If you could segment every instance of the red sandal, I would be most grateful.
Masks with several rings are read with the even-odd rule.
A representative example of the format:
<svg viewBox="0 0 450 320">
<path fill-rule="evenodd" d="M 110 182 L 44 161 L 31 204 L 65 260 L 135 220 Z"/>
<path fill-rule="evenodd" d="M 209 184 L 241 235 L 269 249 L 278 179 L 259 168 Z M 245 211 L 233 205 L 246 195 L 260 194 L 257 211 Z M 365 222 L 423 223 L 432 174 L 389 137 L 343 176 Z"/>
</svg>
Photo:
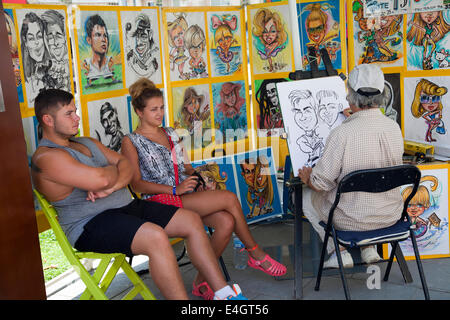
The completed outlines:
<svg viewBox="0 0 450 320">
<path fill-rule="evenodd" d="M 278 262 L 273 259 L 267 254 L 265 256 L 262 260 L 257 260 L 251 257 L 250 253 L 248 256 L 248 266 L 264 272 L 269 275 L 274 276 L 281 276 L 285 274 L 286 274 L 287 269 L 285 268 L 287 267 L 282 264 Z M 267 261 L 272 265 L 270 267 L 266 269 L 262 267 L 262 264 Z M 259 246 L 257 244 L 256 246 L 250 249 L 244 249 L 248 251 L 248 252 L 253 251 Z"/>
<path fill-rule="evenodd" d="M 206 281 L 205 281 L 196 286 L 195 283 L 196 282 L 193 282 L 192 287 L 193 287 L 192 292 L 192 294 L 196 296 L 201 297 L 205 300 L 213 300 L 214 296 L 215 296 L 214 292 L 211 288 Z M 207 290 L 202 293 L 200 290 L 201 287 L 205 287 L 206 289 Z"/>
</svg>

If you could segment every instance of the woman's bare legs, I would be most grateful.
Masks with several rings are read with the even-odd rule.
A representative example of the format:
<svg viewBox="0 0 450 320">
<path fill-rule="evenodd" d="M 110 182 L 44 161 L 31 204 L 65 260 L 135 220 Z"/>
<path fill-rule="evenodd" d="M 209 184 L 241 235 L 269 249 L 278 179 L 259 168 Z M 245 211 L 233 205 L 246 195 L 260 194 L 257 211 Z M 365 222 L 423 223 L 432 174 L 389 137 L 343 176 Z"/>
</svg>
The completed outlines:
<svg viewBox="0 0 450 320">
<path fill-rule="evenodd" d="M 211 246 L 214 252 L 217 259 L 221 256 L 230 240 L 233 231 L 235 226 L 233 217 L 225 211 L 220 211 L 207 216 L 202 218 L 203 224 L 215 230 L 210 238 Z M 199 272 L 194 280 L 194 284 L 198 285 L 206 280 L 204 276 Z M 206 289 L 206 287 L 201 287 L 199 291 L 204 292 Z"/>
<path fill-rule="evenodd" d="M 170 237 L 180 237 L 185 239 L 189 256 L 193 264 L 205 278 L 208 282 L 213 290 L 214 292 L 227 286 L 227 284 L 222 274 L 215 254 L 212 248 L 208 237 L 204 229 L 203 223 L 199 216 L 196 212 L 184 208 L 180 208 L 173 217 L 165 228 L 166 233 Z"/>
<path fill-rule="evenodd" d="M 134 255 L 138 255 L 143 254 L 149 256 L 149 269 L 153 280 L 165 298 L 171 300 L 184 300 L 188 298 L 179 269 L 176 258 L 166 232 L 160 226 L 150 223 L 144 223 L 138 230 L 132 242 L 131 249 Z"/>
<path fill-rule="evenodd" d="M 247 249 L 253 249 L 257 244 L 249 230 L 247 223 L 243 214 L 241 206 L 238 199 L 234 193 L 226 190 L 217 190 L 213 191 L 206 191 L 187 194 L 182 196 L 183 207 L 189 209 L 194 209 L 202 218 L 211 216 L 214 213 L 221 211 L 225 211 L 233 217 L 235 226 L 234 231 L 243 243 Z M 266 254 L 261 248 L 258 247 L 248 253 L 255 259 L 260 260 L 264 258 Z M 271 266 L 270 262 L 266 261 L 261 266 L 266 269 Z"/>
</svg>

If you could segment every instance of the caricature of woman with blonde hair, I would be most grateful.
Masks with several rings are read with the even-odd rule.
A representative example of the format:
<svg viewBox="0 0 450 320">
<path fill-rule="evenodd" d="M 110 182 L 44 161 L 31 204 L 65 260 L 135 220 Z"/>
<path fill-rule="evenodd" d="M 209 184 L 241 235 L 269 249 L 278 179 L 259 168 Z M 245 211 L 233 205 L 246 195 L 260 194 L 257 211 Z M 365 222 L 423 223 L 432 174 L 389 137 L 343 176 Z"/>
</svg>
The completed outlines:
<svg viewBox="0 0 450 320">
<path fill-rule="evenodd" d="M 340 49 L 336 47 L 334 52 L 331 52 L 332 47 L 324 45 L 328 42 L 339 35 L 339 24 L 325 11 L 334 7 L 327 3 L 323 4 L 317 3 L 313 3 L 307 5 L 301 12 L 310 11 L 310 13 L 307 17 L 305 23 L 307 36 L 310 41 L 307 45 L 307 47 L 314 47 L 316 51 L 316 56 L 319 65 L 320 59 L 319 50 L 322 48 L 326 48 L 332 61 L 336 59 L 335 51 Z M 309 63 L 306 60 L 305 63 Z"/>
<path fill-rule="evenodd" d="M 274 68 L 272 58 L 276 57 L 278 53 L 284 49 L 288 40 L 288 35 L 285 29 L 285 26 L 281 19 L 280 15 L 276 12 L 274 12 L 266 8 L 260 8 L 254 16 L 252 33 L 257 38 L 256 49 L 262 60 L 267 60 L 269 64 L 269 72 L 273 72 Z"/>
<path fill-rule="evenodd" d="M 422 68 L 425 70 L 433 69 L 431 61 L 431 58 L 436 48 L 436 43 L 442 39 L 450 30 L 450 26 L 443 17 L 443 11 L 433 11 L 431 12 L 423 12 L 414 14 L 414 18 L 407 24 L 411 24 L 411 27 L 407 34 L 407 40 L 417 46 L 422 46 L 424 50 L 423 53 Z"/>
<path fill-rule="evenodd" d="M 430 199 L 430 193 L 427 187 L 423 185 L 419 185 L 419 187 L 414 197 L 413 197 L 408 205 L 407 212 L 411 220 L 411 222 L 415 227 L 414 231 L 416 238 L 422 237 L 426 233 L 428 229 L 428 222 L 419 217 L 431 206 Z M 436 191 L 438 184 L 438 179 L 434 176 L 427 175 L 421 178 L 420 183 L 426 182 L 428 181 L 432 182 L 430 189 L 432 191 Z M 412 186 L 409 186 L 402 191 L 402 195 L 404 202 L 411 193 L 412 191 Z"/>
<path fill-rule="evenodd" d="M 255 170 L 253 185 L 249 190 L 247 194 L 247 201 L 251 207 L 251 211 L 247 216 L 247 218 L 250 218 L 272 212 L 273 210 L 272 206 L 274 195 L 273 187 L 271 182 L 270 175 L 270 171 L 269 162 L 266 157 L 261 155 L 257 159 Z"/>
<path fill-rule="evenodd" d="M 178 68 L 180 80 L 181 79 L 185 80 L 189 78 L 187 74 L 183 71 L 185 62 L 188 58 L 185 54 L 184 34 L 188 28 L 187 20 L 184 17 L 185 13 L 180 13 L 173 22 L 168 22 L 168 41 L 171 48 L 169 55 L 169 61 L 171 66 L 171 70 L 174 70 L 176 64 Z"/>
<path fill-rule="evenodd" d="M 195 168 L 195 171 L 199 173 L 205 182 L 205 190 L 226 190 L 226 186 L 225 182 L 226 182 L 228 178 L 226 173 L 222 171 L 222 175 L 221 175 L 219 166 L 215 162 L 211 162 L 200 166 Z"/>
<path fill-rule="evenodd" d="M 224 15 L 220 17 L 214 14 L 211 18 L 212 29 L 214 30 L 214 41 L 216 46 L 216 53 L 220 59 L 226 66 L 226 72 L 229 73 L 230 71 L 230 64 L 233 59 L 235 54 L 230 49 L 232 45 L 239 43 L 234 38 L 233 34 L 237 28 L 237 19 L 236 15 Z"/>
<path fill-rule="evenodd" d="M 414 99 L 411 106 L 412 115 L 416 118 L 422 117 L 428 125 L 425 141 L 430 142 L 437 141 L 432 136 L 432 130 L 436 129 L 436 132 L 440 134 L 445 134 L 446 131 L 442 121 L 442 113 L 443 105 L 441 100 L 443 95 L 447 93 L 447 87 L 441 87 L 425 79 L 421 79 L 417 85 L 415 90 Z"/>
</svg>

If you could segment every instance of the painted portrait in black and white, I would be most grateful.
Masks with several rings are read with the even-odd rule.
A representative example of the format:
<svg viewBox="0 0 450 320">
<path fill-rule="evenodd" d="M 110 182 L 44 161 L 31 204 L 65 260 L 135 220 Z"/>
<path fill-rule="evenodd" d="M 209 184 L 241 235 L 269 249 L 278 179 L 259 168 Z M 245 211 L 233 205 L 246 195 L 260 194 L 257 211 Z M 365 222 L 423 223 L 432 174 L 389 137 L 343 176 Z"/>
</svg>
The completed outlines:
<svg viewBox="0 0 450 320">
<path fill-rule="evenodd" d="M 157 9 L 146 9 L 139 11 L 122 11 L 121 16 L 124 51 L 125 73 L 127 87 L 137 80 L 142 77 L 148 78 L 156 84 L 162 84 L 161 57 L 159 35 L 159 22 Z"/>
<path fill-rule="evenodd" d="M 42 90 L 52 88 L 62 89 L 67 91 L 71 91 L 71 76 L 68 49 L 68 39 L 66 27 L 66 14 L 65 10 L 43 9 L 18 9 L 16 12 L 19 29 L 20 47 L 22 55 L 22 62 L 25 81 L 25 89 L 27 98 L 28 106 L 33 108 L 35 96 Z"/>
</svg>

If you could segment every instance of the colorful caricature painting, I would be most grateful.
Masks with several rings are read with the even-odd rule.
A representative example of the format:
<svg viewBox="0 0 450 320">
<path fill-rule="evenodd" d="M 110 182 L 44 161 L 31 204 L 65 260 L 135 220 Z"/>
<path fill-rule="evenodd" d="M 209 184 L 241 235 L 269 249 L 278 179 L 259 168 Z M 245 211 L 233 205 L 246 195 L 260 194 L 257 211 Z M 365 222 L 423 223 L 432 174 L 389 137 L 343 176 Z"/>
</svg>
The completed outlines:
<svg viewBox="0 0 450 320">
<path fill-rule="evenodd" d="M 233 156 L 218 157 L 213 159 L 207 159 L 193 162 L 192 165 L 196 171 L 200 174 L 205 182 L 205 190 L 227 190 L 236 194 L 241 204 L 244 216 L 249 224 L 271 218 L 282 214 L 281 202 L 278 191 L 276 179 L 276 172 L 271 148 L 264 148 L 250 152 L 240 153 Z"/>
<path fill-rule="evenodd" d="M 208 68 L 206 51 L 205 18 L 203 12 L 166 12 L 167 27 L 167 36 L 169 48 L 170 78 L 171 81 L 185 80 L 208 77 Z"/>
<path fill-rule="evenodd" d="M 281 110 L 280 102 L 275 83 L 289 81 L 284 78 L 279 78 L 277 79 L 255 80 L 255 87 L 256 93 L 255 98 L 257 105 L 256 109 L 257 135 L 261 137 L 280 136 L 284 131 L 284 127 Z"/>
<path fill-rule="evenodd" d="M 287 72 L 292 71 L 292 59 L 291 57 L 292 47 L 289 30 L 290 30 L 290 17 L 288 5 L 280 5 L 278 6 L 271 6 L 254 8 L 250 9 L 249 26 L 249 34 L 251 31 L 251 58 L 253 62 L 253 73 L 257 74 L 281 72 Z"/>
<path fill-rule="evenodd" d="M 353 58 L 356 65 L 366 63 L 377 63 L 381 67 L 394 67 L 403 66 L 404 63 L 403 58 L 403 15 L 394 15 L 379 17 L 366 18 L 364 15 L 362 0 L 354 0 L 351 7 L 353 28 L 353 43 L 354 53 Z"/>
<path fill-rule="evenodd" d="M 131 111 L 127 104 L 126 96 L 121 96 L 87 102 L 87 105 L 89 121 L 89 130 L 90 136 L 97 139 L 113 151 L 119 152 L 121 148 L 121 143 L 124 136 L 131 132 L 132 124 L 130 111 Z"/>
<path fill-rule="evenodd" d="M 450 84 L 448 77 L 441 77 L 413 78 L 405 77 L 404 82 L 404 93 L 408 92 L 412 94 L 405 94 L 405 104 L 404 111 L 405 115 L 404 122 L 404 127 L 405 139 L 425 143 L 429 143 L 435 146 L 448 147 L 449 145 L 448 139 L 449 135 L 447 128 L 450 123 L 450 114 L 447 109 L 450 103 L 450 98 L 448 91 Z"/>
<path fill-rule="evenodd" d="M 408 54 L 407 61 L 407 66 L 408 70 L 423 70 L 442 69 L 449 68 L 450 63 L 448 59 L 450 55 L 450 10 L 439 11 L 423 12 L 408 16 L 407 33 L 406 37 L 407 41 L 407 50 Z"/>
<path fill-rule="evenodd" d="M 280 203 L 278 189 L 276 181 L 276 173 L 274 161 L 272 154 L 272 149 L 268 148 L 235 155 L 236 171 L 242 208 L 248 223 L 259 221 L 280 214 L 282 211 Z"/>
<path fill-rule="evenodd" d="M 4 9 L 4 14 L 6 22 L 6 27 L 8 35 L 9 46 L 13 65 L 16 84 L 18 95 L 19 103 L 23 103 L 24 101 L 22 82 L 20 71 L 19 51 L 18 38 L 15 27 L 14 22 L 14 17 L 12 9 Z"/>
<path fill-rule="evenodd" d="M 212 77 L 232 75 L 236 73 L 242 72 L 242 65 L 243 61 L 242 54 L 241 21 L 241 11 L 228 11 L 224 12 L 207 12 L 207 20 L 209 32 L 211 71 Z"/>
<path fill-rule="evenodd" d="M 124 48 L 124 59 L 126 86 L 128 87 L 137 80 L 142 77 L 148 78 L 157 85 L 162 83 L 161 46 L 159 36 L 159 28 L 158 9 L 148 9 L 139 11 L 120 11 L 123 40 L 122 41 Z"/>
<path fill-rule="evenodd" d="M 349 106 L 346 97 L 345 82 L 338 76 L 331 77 L 319 78 L 306 80 L 283 82 L 277 83 L 277 88 L 280 100 L 284 124 L 287 135 L 287 141 L 291 157 L 293 172 L 298 172 L 298 170 L 304 166 L 314 167 L 316 163 L 322 154 L 329 132 L 343 121 L 345 116 L 340 112 Z"/>
<path fill-rule="evenodd" d="M 420 166 L 422 174 L 419 187 L 415 195 L 410 202 L 408 206 L 407 211 L 413 225 L 416 239 L 420 256 L 426 258 L 448 256 L 450 255 L 448 224 L 449 220 L 448 209 L 448 169 L 441 166 L 438 168 L 430 168 L 431 166 Z M 409 239 L 399 243 L 403 253 L 406 258 L 414 258 L 414 253 L 411 240 Z M 401 193 L 404 200 L 411 192 L 413 186 L 408 186 L 401 189 Z"/>
<path fill-rule="evenodd" d="M 222 139 L 218 139 L 216 131 L 216 141 L 218 140 L 227 142 L 230 141 L 244 139 L 247 135 L 247 111 L 245 95 L 246 86 L 244 81 L 229 81 L 231 82 L 217 83 L 213 83 L 212 88 L 214 111 L 214 116 L 215 128 L 219 130 L 222 134 Z"/>
<path fill-rule="evenodd" d="M 322 49 L 326 49 L 329 55 L 331 61 L 335 69 L 341 69 L 342 67 L 340 32 L 339 20 L 340 12 L 344 8 L 340 8 L 340 1 L 328 1 L 324 2 L 298 3 L 297 6 L 299 14 L 298 15 L 302 47 L 302 52 L 303 56 L 302 60 L 304 69 L 310 69 L 309 64 L 312 59 L 316 59 L 319 67 L 323 66 L 319 52 Z M 309 55 L 309 48 L 314 48 L 316 53 L 313 57 Z"/>
<path fill-rule="evenodd" d="M 210 104 L 209 85 L 205 85 L 199 85 L 184 87 L 178 87 L 172 88 L 172 113 L 174 121 L 173 127 L 176 129 L 183 129 L 187 132 L 186 136 L 191 137 L 191 146 L 198 147 L 203 145 L 203 137 L 204 129 L 211 129 L 211 111 Z"/>
<path fill-rule="evenodd" d="M 118 21 L 118 13 L 115 11 L 87 11 L 81 10 L 79 16 L 80 22 L 76 24 L 80 27 L 77 29 L 78 41 L 78 53 L 81 82 L 81 91 L 83 95 L 119 89 L 123 89 L 122 63 Z"/>
<path fill-rule="evenodd" d="M 21 53 L 27 103 L 29 108 L 34 107 L 34 100 L 38 93 L 42 90 L 50 88 L 56 88 L 72 92 L 70 62 L 69 57 L 66 24 L 66 13 L 64 9 L 16 9 L 16 15 L 19 28 Z"/>
</svg>

